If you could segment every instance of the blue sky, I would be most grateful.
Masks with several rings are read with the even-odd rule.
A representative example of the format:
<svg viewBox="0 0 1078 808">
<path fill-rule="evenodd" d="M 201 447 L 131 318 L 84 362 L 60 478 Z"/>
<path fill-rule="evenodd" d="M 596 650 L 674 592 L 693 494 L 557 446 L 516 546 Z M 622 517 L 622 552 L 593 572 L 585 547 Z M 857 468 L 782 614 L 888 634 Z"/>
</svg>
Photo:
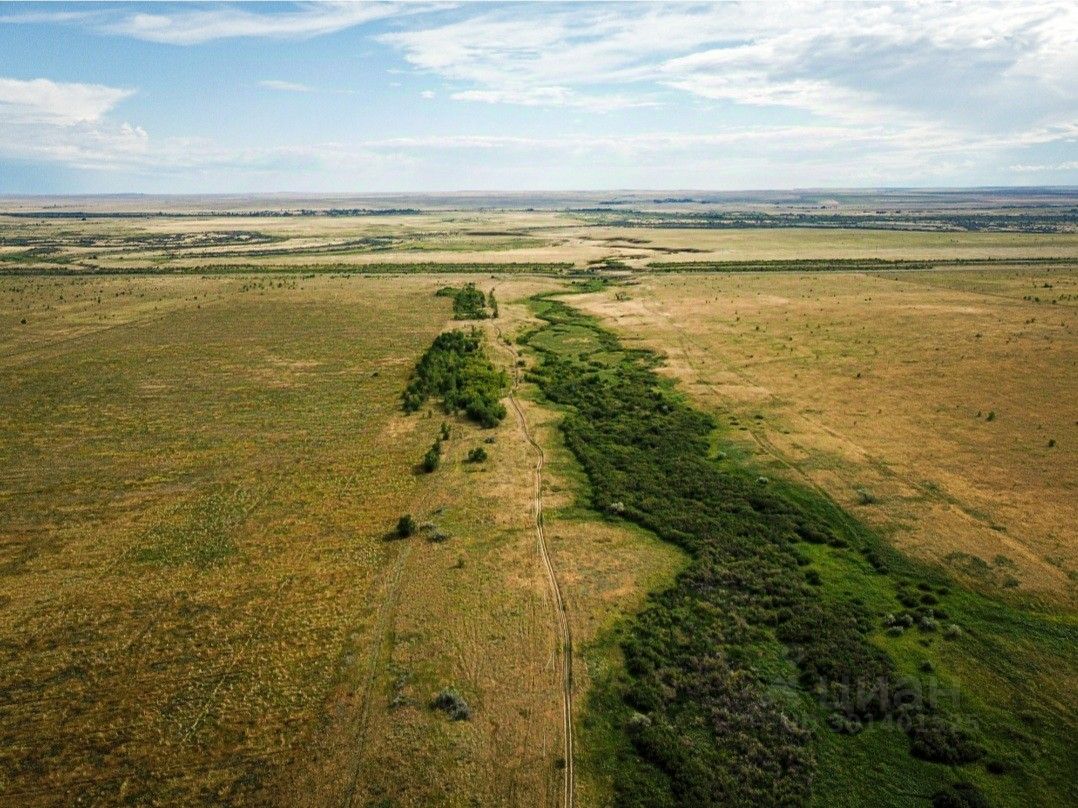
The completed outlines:
<svg viewBox="0 0 1078 808">
<path fill-rule="evenodd" d="M 798 187 L 1028 185 L 1078 184 L 1078 4 L 1070 2 L 879 4 L 807 2 L 792 4 L 515 3 L 183 4 L 0 4 L 0 193 L 538 190 L 641 188 L 745 189 Z"/>
</svg>

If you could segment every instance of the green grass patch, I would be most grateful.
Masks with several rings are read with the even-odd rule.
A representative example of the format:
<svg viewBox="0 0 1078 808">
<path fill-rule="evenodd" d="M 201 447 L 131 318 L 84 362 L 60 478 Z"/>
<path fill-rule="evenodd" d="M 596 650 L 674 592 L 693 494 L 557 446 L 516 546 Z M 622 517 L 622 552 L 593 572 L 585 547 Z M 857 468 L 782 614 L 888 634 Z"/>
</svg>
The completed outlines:
<svg viewBox="0 0 1078 808">
<path fill-rule="evenodd" d="M 188 563 L 203 568 L 220 563 L 239 552 L 235 533 L 259 503 L 259 496 L 246 489 L 237 489 L 215 491 L 174 512 L 169 519 L 151 528 L 142 535 L 130 553 L 133 560 L 140 563 L 174 566 Z"/>
</svg>

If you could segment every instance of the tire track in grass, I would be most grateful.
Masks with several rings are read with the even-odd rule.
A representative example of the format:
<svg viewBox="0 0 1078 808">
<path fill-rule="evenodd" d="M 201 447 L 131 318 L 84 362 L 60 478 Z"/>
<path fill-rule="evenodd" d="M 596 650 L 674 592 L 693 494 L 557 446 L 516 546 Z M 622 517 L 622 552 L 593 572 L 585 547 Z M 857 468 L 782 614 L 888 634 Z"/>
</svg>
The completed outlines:
<svg viewBox="0 0 1078 808">
<path fill-rule="evenodd" d="M 563 783 L 562 805 L 566 808 L 573 808 L 575 801 L 575 774 L 574 770 L 572 636 L 563 595 L 546 539 L 543 515 L 542 475 L 545 464 L 545 453 L 532 434 L 523 410 L 514 394 L 520 382 L 520 373 L 516 361 L 520 356 L 513 346 L 505 340 L 500 330 L 497 331 L 499 339 L 513 359 L 513 382 L 508 397 L 525 440 L 535 451 L 536 461 L 533 471 L 534 485 L 533 504 L 534 524 L 539 554 L 543 565 L 555 610 L 561 649 L 562 691 Z"/>
</svg>

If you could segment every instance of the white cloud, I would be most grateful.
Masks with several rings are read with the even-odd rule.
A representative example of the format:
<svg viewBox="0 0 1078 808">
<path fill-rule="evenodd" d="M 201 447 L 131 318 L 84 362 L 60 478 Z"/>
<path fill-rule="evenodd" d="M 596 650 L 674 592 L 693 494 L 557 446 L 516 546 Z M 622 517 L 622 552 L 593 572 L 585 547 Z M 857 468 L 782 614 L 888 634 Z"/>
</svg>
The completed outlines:
<svg viewBox="0 0 1078 808">
<path fill-rule="evenodd" d="M 294 82 L 279 80 L 264 80 L 259 82 L 260 86 L 269 89 L 286 92 L 309 93 L 316 92 L 315 88 L 305 84 Z"/>
<path fill-rule="evenodd" d="M 217 7 L 206 10 L 183 9 L 166 12 L 128 14 L 101 26 L 103 31 L 155 42 L 176 45 L 194 45 L 221 39 L 246 37 L 305 38 L 328 34 L 407 11 L 418 11 L 421 7 L 408 8 L 394 3 L 309 3 L 301 4 L 296 10 L 255 12 L 242 7 Z"/>
<path fill-rule="evenodd" d="M 1013 122 L 1019 127 L 1072 112 L 1078 95 L 1072 76 L 1078 75 L 1078 5 L 1047 0 L 1026 3 L 898 4 L 835 3 L 818 1 L 801 3 L 591 4 L 576 6 L 508 6 L 466 15 L 463 19 L 381 35 L 379 40 L 396 48 L 415 69 L 460 85 L 451 96 L 459 100 L 534 106 L 573 106 L 602 111 L 654 103 L 656 92 L 664 88 L 742 107 L 781 107 L 835 120 L 913 124 L 936 119 L 972 129 L 988 129 Z"/>
<path fill-rule="evenodd" d="M 1037 172 L 1053 172 L 1078 171 L 1078 161 L 1066 161 L 1052 164 L 1017 164 L 1009 166 L 1009 170 L 1022 173 Z"/>
<path fill-rule="evenodd" d="M 423 99 L 430 100 L 435 98 L 435 92 L 430 90 L 423 90 L 420 95 Z"/>
<path fill-rule="evenodd" d="M 21 80 L 8 78 L 0 78 L 0 120 L 12 122 L 36 122 L 66 125 L 96 121 L 125 99 L 133 94 L 133 90 L 117 88 L 94 84 L 56 82 L 46 79 Z"/>
</svg>

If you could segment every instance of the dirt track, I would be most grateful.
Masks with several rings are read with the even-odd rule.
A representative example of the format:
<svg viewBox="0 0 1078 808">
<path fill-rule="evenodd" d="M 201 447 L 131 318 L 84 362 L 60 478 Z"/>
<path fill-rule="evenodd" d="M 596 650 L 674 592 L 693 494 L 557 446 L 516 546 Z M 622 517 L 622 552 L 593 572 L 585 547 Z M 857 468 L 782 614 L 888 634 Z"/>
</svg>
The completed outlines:
<svg viewBox="0 0 1078 808">
<path fill-rule="evenodd" d="M 546 541 L 543 516 L 542 476 L 545 460 L 544 451 L 532 435 L 525 415 L 515 396 L 515 391 L 519 381 L 519 370 L 516 365 L 517 351 L 510 345 L 505 345 L 513 360 L 513 385 L 508 396 L 525 439 L 535 451 L 533 511 L 538 550 L 543 564 L 556 614 L 561 647 L 562 687 L 562 723 L 564 776 L 562 804 L 567 808 L 573 808 L 575 795 L 575 780 L 573 756 L 572 655 L 572 637 L 563 597 Z"/>
</svg>

